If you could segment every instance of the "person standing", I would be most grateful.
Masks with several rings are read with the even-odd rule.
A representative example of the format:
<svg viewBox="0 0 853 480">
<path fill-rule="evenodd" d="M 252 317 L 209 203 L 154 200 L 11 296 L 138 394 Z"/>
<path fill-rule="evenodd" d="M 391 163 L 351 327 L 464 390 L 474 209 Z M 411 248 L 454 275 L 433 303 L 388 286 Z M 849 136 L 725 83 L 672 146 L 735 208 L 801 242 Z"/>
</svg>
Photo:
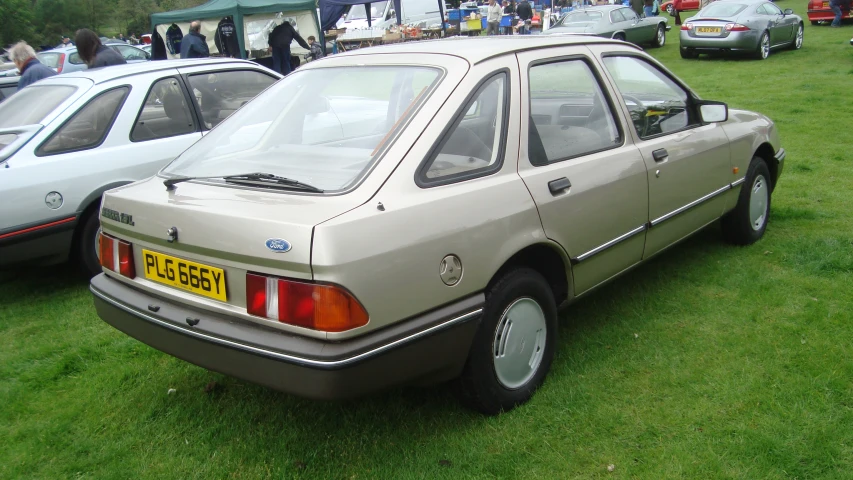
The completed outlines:
<svg viewBox="0 0 853 480">
<path fill-rule="evenodd" d="M 127 43 L 127 39 L 124 37 L 123 33 L 119 33 L 118 36 L 117 40 L 122 42 Z"/>
<path fill-rule="evenodd" d="M 310 52 L 303 57 L 307 60 L 314 61 L 324 57 L 324 53 L 322 48 L 320 44 L 316 40 L 315 36 L 308 36 L 307 41 L 310 47 Z"/>
<path fill-rule="evenodd" d="M 487 35 L 499 35 L 500 21 L 502 17 L 503 11 L 500 5 L 499 6 L 495 0 L 489 0 L 487 11 Z"/>
<path fill-rule="evenodd" d="M 61 40 L 61 44 L 56 48 L 62 48 L 72 46 L 74 46 L 74 42 L 66 35 L 63 35 Z"/>
<path fill-rule="evenodd" d="M 524 24 L 523 30 L 518 33 L 525 34 L 529 33 L 529 25 L 532 20 L 533 16 L 533 12 L 529 2 L 527 0 L 523 0 L 517 7 L 516 11 L 519 18 Z"/>
<path fill-rule="evenodd" d="M 86 64 L 89 69 L 123 64 L 127 63 L 123 57 L 116 51 L 101 44 L 99 37 L 93 31 L 84 28 L 77 31 L 75 37 L 78 53 L 80 57 Z"/>
<path fill-rule="evenodd" d="M 269 50 L 272 54 L 273 60 L 273 69 L 283 75 L 287 75 L 292 71 L 291 60 L 291 44 L 294 39 L 299 45 L 310 51 L 310 47 L 292 26 L 289 21 L 285 19 L 282 23 L 273 29 L 269 34 L 268 41 Z"/>
<path fill-rule="evenodd" d="M 201 26 L 199 21 L 193 21 L 190 25 L 189 34 L 183 37 L 181 41 L 180 52 L 180 59 L 193 58 L 205 58 L 210 56 L 209 50 L 205 36 L 199 33 Z"/>
<path fill-rule="evenodd" d="M 842 25 L 841 21 L 843 16 L 842 7 L 850 11 L 851 4 L 850 0 L 830 0 L 829 5 L 831 9 L 835 14 L 835 16 L 830 26 L 836 28 Z"/>
<path fill-rule="evenodd" d="M 18 90 L 19 90 L 40 80 L 46 78 L 56 75 L 55 71 L 41 63 L 36 57 L 34 49 L 24 41 L 20 41 L 11 47 L 9 51 L 9 56 L 19 71 L 21 76 L 18 82 Z"/>
</svg>

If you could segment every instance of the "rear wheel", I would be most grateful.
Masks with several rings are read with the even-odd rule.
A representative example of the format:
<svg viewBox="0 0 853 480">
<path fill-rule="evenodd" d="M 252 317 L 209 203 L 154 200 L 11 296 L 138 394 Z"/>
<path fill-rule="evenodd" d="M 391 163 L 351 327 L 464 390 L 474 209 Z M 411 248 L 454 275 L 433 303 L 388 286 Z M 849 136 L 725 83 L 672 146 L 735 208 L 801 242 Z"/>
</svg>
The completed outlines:
<svg viewBox="0 0 853 480">
<path fill-rule="evenodd" d="M 671 16 L 675 16 L 675 12 L 674 5 L 672 4 L 668 4 L 666 8 L 667 13 Z"/>
<path fill-rule="evenodd" d="M 656 34 L 655 39 L 653 45 L 658 48 L 663 47 L 666 42 L 666 31 L 664 25 L 659 25 Z"/>
<path fill-rule="evenodd" d="M 812 20 L 811 23 L 814 27 L 815 26 L 819 25 L 819 21 L 816 20 Z"/>
<path fill-rule="evenodd" d="M 799 24 L 793 40 L 789 48 L 793 50 L 797 50 L 801 48 L 803 43 L 804 33 L 804 26 L 801 24 Z"/>
<path fill-rule="evenodd" d="M 541 384 L 550 368 L 556 346 L 557 312 L 555 300 L 551 289 L 543 276 L 530 268 L 519 268 L 509 272 L 499 279 L 486 293 L 486 302 L 481 323 L 475 337 L 465 366 L 457 384 L 460 400 L 469 407 L 486 414 L 493 415 L 509 410 L 529 400 Z"/>
<path fill-rule="evenodd" d="M 761 34 L 754 56 L 758 59 L 763 60 L 768 58 L 770 54 L 770 46 L 769 35 L 766 31 Z"/>
<path fill-rule="evenodd" d="M 84 274 L 90 278 L 96 275 L 102 271 L 99 261 L 97 249 L 98 247 L 98 235 L 100 226 L 97 208 L 83 218 L 79 232 L 76 241 L 76 258 Z"/>
<path fill-rule="evenodd" d="M 683 47 L 681 47 L 680 50 L 680 54 L 683 59 L 694 59 L 698 58 L 699 55 L 695 50 Z"/>
<path fill-rule="evenodd" d="M 723 236 L 726 241 L 738 245 L 748 245 L 754 243 L 762 237 L 766 229 L 769 218 L 771 198 L 770 172 L 765 161 L 759 157 L 753 157 L 747 171 L 735 208 L 724 216 L 721 223 Z"/>
</svg>

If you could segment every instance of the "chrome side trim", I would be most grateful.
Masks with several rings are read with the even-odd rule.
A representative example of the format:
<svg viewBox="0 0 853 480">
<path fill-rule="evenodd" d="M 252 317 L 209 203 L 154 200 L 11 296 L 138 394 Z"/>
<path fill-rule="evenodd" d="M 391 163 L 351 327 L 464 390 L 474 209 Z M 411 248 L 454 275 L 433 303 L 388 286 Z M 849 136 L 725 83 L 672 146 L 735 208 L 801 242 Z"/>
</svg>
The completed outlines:
<svg viewBox="0 0 853 480">
<path fill-rule="evenodd" d="M 603 244 L 572 259 L 572 263 L 576 264 L 597 254 L 633 236 L 646 230 L 648 224 L 644 224 L 632 230 Z"/>
<path fill-rule="evenodd" d="M 736 180 L 730 184 L 731 188 L 733 188 L 745 182 L 745 177 L 741 177 L 741 178 Z"/>
<path fill-rule="evenodd" d="M 651 221 L 649 226 L 653 227 L 683 212 L 717 196 L 731 189 L 732 188 L 731 184 L 727 184 L 727 185 L 706 195 L 683 206 L 666 214 Z"/>
<path fill-rule="evenodd" d="M 109 297 L 90 286 L 90 291 L 97 297 L 126 312 L 168 329 L 202 340 L 254 354 L 300 365 L 325 369 L 331 369 L 343 367 L 366 359 L 433 333 L 470 319 L 482 313 L 482 308 L 477 309 L 397 340 L 351 357 L 334 361 L 322 361 L 288 355 L 212 336 L 193 330 L 176 326 L 145 313 Z"/>
</svg>

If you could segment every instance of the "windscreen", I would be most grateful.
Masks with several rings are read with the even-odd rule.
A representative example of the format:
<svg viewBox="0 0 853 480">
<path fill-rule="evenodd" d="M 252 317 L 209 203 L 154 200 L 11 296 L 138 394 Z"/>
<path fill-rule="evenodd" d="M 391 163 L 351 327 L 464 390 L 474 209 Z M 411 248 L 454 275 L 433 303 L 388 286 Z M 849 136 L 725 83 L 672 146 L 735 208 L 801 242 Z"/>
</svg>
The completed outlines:
<svg viewBox="0 0 853 480">
<path fill-rule="evenodd" d="M 702 10 L 699 14 L 700 17 L 711 18 L 722 18 L 735 16 L 745 9 L 747 5 L 728 3 L 715 3 Z"/>
<path fill-rule="evenodd" d="M 598 22 L 602 17 L 602 12 L 586 11 L 581 10 L 581 11 L 567 13 L 556 26 L 573 24 L 576 23 L 581 23 Z"/>
<path fill-rule="evenodd" d="M 327 192 L 342 191 L 353 185 L 390 144 L 395 132 L 412 116 L 439 79 L 441 71 L 435 68 L 402 66 L 362 66 L 298 70 L 278 82 L 235 113 L 181 155 L 162 171 L 167 176 L 218 177 L 251 173 L 268 173 L 306 183 Z"/>
<path fill-rule="evenodd" d="M 76 87 L 65 85 L 53 85 L 47 86 L 33 85 L 19 91 L 9 99 L 0 104 L 0 128 L 17 127 L 38 124 L 59 105 L 71 96 L 75 92 Z"/>
<path fill-rule="evenodd" d="M 364 4 L 358 4 L 352 6 L 346 17 L 346 21 L 357 20 L 362 20 L 367 18 Z M 370 4 L 371 15 L 371 19 L 378 19 L 383 17 L 388 1 L 383 1 L 381 2 L 375 2 Z"/>
<path fill-rule="evenodd" d="M 60 53 L 37 53 L 37 58 L 41 63 L 51 68 L 58 68 L 61 55 Z"/>
</svg>

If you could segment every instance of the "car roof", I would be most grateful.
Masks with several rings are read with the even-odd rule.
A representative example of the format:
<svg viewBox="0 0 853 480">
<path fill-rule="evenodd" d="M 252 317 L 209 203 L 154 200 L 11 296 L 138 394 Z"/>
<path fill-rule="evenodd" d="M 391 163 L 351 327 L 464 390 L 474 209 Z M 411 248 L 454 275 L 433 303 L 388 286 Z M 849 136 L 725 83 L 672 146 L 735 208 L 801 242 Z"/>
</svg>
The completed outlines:
<svg viewBox="0 0 853 480">
<path fill-rule="evenodd" d="M 232 58 L 209 59 L 188 59 L 160 60 L 126 64 L 69 73 L 49 78 L 53 79 L 74 78 L 84 78 L 89 79 L 98 84 L 119 78 L 152 72 L 194 66 L 222 66 L 227 65 L 260 66 L 256 63 Z"/>
<path fill-rule="evenodd" d="M 474 64 L 502 55 L 559 46 L 589 45 L 596 44 L 608 44 L 633 47 L 640 50 L 636 45 L 589 35 L 567 34 L 550 34 L 548 35 L 525 35 L 474 37 L 453 37 L 442 39 L 400 43 L 366 48 L 335 55 L 335 57 L 355 57 L 374 54 L 442 54 L 460 57 Z M 317 62 L 318 66 L 323 62 Z"/>
</svg>

